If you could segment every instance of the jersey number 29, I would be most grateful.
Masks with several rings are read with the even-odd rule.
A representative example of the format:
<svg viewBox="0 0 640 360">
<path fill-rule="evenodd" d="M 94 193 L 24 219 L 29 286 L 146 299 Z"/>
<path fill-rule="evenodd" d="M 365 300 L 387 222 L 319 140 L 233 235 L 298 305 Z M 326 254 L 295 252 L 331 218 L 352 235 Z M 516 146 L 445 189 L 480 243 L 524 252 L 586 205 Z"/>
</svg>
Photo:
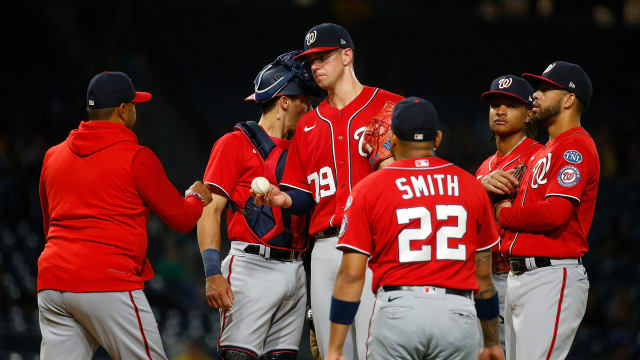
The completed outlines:
<svg viewBox="0 0 640 360">
<path fill-rule="evenodd" d="M 399 225 L 409 224 L 412 219 L 420 219 L 420 228 L 405 228 L 398 235 L 399 259 L 400 263 L 413 262 L 432 261 L 432 245 L 426 244 L 422 245 L 420 249 L 411 250 L 411 241 L 428 239 L 431 235 L 433 231 L 431 217 L 431 213 L 426 207 L 414 207 L 410 208 L 402 208 L 396 210 L 397 221 Z M 467 212 L 463 206 L 459 205 L 435 205 L 436 219 L 437 221 L 446 220 L 452 216 L 457 217 L 457 226 L 442 226 L 436 233 L 436 250 L 435 252 L 436 260 L 466 260 L 466 245 L 460 244 L 455 248 L 450 248 L 448 244 L 449 238 L 461 239 L 466 232 Z"/>
</svg>

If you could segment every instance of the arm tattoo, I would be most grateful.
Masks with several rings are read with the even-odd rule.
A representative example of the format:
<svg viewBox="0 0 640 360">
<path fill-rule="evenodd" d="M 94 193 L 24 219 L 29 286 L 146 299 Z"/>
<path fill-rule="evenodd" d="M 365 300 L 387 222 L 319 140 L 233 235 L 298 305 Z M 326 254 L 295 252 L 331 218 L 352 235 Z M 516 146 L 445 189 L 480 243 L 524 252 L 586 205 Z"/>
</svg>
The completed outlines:
<svg viewBox="0 0 640 360">
<path fill-rule="evenodd" d="M 491 263 L 492 259 L 492 255 L 491 250 L 486 250 L 488 251 L 482 251 L 477 253 L 475 257 L 476 266 L 480 266 L 479 265 L 487 262 Z"/>
<path fill-rule="evenodd" d="M 490 320 L 480 320 L 483 336 L 484 347 L 489 347 L 494 345 L 499 344 L 500 341 L 498 327 L 498 321 L 499 317 L 496 317 Z"/>
<path fill-rule="evenodd" d="M 487 266 L 491 268 L 492 256 L 490 249 L 489 251 L 483 251 L 476 254 L 475 258 L 476 266 L 479 267 Z M 482 299 L 487 299 L 492 297 L 496 292 L 495 288 L 491 280 L 490 286 L 486 287 L 487 288 L 482 288 L 482 283 L 480 290 L 475 294 L 475 298 Z M 490 273 L 486 275 L 491 277 Z"/>
</svg>

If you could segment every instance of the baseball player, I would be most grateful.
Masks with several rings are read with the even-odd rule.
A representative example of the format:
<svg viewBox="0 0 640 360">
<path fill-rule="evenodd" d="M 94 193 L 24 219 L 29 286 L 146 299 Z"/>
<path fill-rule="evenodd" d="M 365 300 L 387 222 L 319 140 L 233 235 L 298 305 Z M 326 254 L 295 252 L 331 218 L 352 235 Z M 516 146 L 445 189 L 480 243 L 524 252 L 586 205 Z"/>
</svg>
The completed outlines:
<svg viewBox="0 0 640 360">
<path fill-rule="evenodd" d="M 226 134 L 215 143 L 203 179 L 213 193 L 213 200 L 210 206 L 206 207 L 198 224 L 198 240 L 205 268 L 207 301 L 211 307 L 220 309 L 221 330 L 218 346 L 220 359 L 296 359 L 304 322 L 306 302 L 306 280 L 301 258 L 308 245 L 307 218 L 293 215 L 290 210 L 265 206 L 256 206 L 250 194 L 250 187 L 254 177 L 265 177 L 277 185 L 281 180 L 290 144 L 287 136 L 295 130 L 299 118 L 311 108 L 309 98 L 318 89 L 306 64 L 292 60 L 300 51 L 283 54 L 261 70 L 255 80 L 255 92 L 246 99 L 258 103 L 263 113 L 258 123 L 249 121 L 237 124 L 233 132 Z M 229 254 L 221 265 L 219 254 L 221 235 L 221 215 L 226 208 L 227 231 L 231 246 Z"/>
<path fill-rule="evenodd" d="M 431 103 L 418 97 L 409 97 L 395 106 L 391 120 L 391 149 L 396 161 L 359 182 L 352 191 L 341 227 L 337 249 L 344 251 L 331 302 L 331 331 L 328 360 L 342 359 L 342 349 L 347 331 L 355 316 L 363 286 L 367 262 L 373 273 L 372 289 L 376 296 L 368 343 L 367 359 L 474 359 L 478 357 L 477 320 L 479 316 L 485 334 L 484 343 L 490 359 L 503 359 L 504 355 L 498 343 L 498 299 L 491 278 L 491 248 L 499 241 L 487 194 L 473 176 L 451 163 L 436 157 L 434 150 L 440 143 L 443 134 L 439 129 L 437 112 Z M 473 291 L 478 290 L 474 308 Z"/>
<path fill-rule="evenodd" d="M 508 196 L 515 193 L 520 180 L 513 176 L 516 167 L 525 165 L 531 156 L 543 146 L 534 140 L 535 134 L 530 122 L 531 109 L 533 104 L 533 89 L 527 81 L 514 75 L 503 75 L 493 80 L 489 90 L 481 95 L 481 99 L 489 104 L 489 126 L 495 139 L 497 152 L 486 159 L 476 171 L 476 178 L 481 181 L 493 204 L 497 203 L 501 197 Z M 501 344 L 504 348 L 504 305 L 509 267 L 508 262 L 500 256 L 500 249 L 499 244 L 492 249 L 493 265 L 493 280 L 499 296 L 500 312 L 500 338 Z"/>
<path fill-rule="evenodd" d="M 356 78 L 353 66 L 354 54 L 354 44 L 348 31 L 341 26 L 329 22 L 312 27 L 305 36 L 304 52 L 297 56 L 310 64 L 317 84 L 328 92 L 328 97 L 312 112 L 307 113 L 299 122 L 292 144 L 281 186 L 289 190 L 282 192 L 274 186 L 266 198 L 257 197 L 256 201 L 286 208 L 293 207 L 299 210 L 315 207 L 311 217 L 310 234 L 314 236 L 315 242 L 311 257 L 311 301 L 316 337 L 321 357 L 325 357 L 328 349 L 329 329 L 329 308 L 332 291 L 340 261 L 340 253 L 335 247 L 346 201 L 353 185 L 390 159 L 372 154 L 370 149 L 365 146 L 365 135 L 368 125 L 374 117 L 402 99 L 402 97 L 378 88 L 362 85 Z M 356 318 L 346 345 L 345 358 L 365 360 L 367 334 L 374 297 L 366 288 L 362 295 L 363 305 Z"/>
<path fill-rule="evenodd" d="M 509 259 L 510 267 L 505 305 L 506 352 L 509 359 L 565 359 L 586 309 L 589 283 L 581 258 L 588 250 L 587 236 L 593 217 L 599 179 L 599 160 L 594 141 L 581 125 L 580 119 L 592 97 L 592 84 L 586 72 L 578 65 L 557 60 L 548 66 L 541 76 L 530 74 L 522 74 L 535 87 L 532 121 L 546 127 L 550 139 L 531 159 L 514 202 L 506 201 L 496 204 L 496 218 L 502 228 L 506 229 L 504 240 L 501 245 L 501 253 Z"/>
<path fill-rule="evenodd" d="M 37 288 L 38 292 L 39 322 L 42 336 L 40 357 L 44 359 L 90 359 L 100 344 L 113 359 L 167 359 L 154 316 L 143 291 L 145 281 L 153 278 L 153 270 L 145 256 L 147 245 L 146 224 L 151 209 L 174 230 L 186 232 L 194 227 L 204 208 L 211 200 L 211 194 L 204 184 L 197 182 L 188 189 L 183 198 L 168 180 L 160 162 L 149 148 L 139 145 L 132 129 L 136 121 L 135 103 L 150 101 L 151 93 L 136 92 L 130 78 L 122 72 L 104 72 L 92 77 L 87 90 L 87 121 L 71 132 L 65 141 L 49 149 L 44 158 L 39 187 L 46 243 L 38 262 Z"/>
</svg>

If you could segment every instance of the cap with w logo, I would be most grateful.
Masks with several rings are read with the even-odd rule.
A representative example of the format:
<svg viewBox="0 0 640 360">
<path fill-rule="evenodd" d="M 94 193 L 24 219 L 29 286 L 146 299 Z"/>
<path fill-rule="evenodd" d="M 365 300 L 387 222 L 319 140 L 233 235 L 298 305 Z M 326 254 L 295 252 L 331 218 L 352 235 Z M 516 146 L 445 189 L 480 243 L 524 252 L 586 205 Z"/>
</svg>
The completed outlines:
<svg viewBox="0 0 640 360">
<path fill-rule="evenodd" d="M 528 73 L 525 73 L 521 76 L 531 83 L 534 87 L 541 83 L 546 83 L 573 93 L 585 104 L 589 104 L 591 99 L 593 90 L 591 80 L 585 71 L 578 65 L 562 61 L 555 61 L 549 65 L 541 76 Z"/>
<path fill-rule="evenodd" d="M 510 96 L 516 98 L 529 106 L 533 106 L 533 97 L 534 91 L 530 84 L 522 78 L 512 75 L 503 75 L 493 80 L 489 91 L 486 92 L 481 95 L 481 99 L 487 102 L 491 102 L 491 99 L 496 95 L 501 94 Z"/>
<path fill-rule="evenodd" d="M 354 44 L 348 31 L 343 27 L 339 25 L 331 23 L 325 23 L 312 27 L 306 34 L 304 41 L 304 51 L 295 57 L 296 60 L 302 60 L 304 56 L 313 53 L 331 51 L 340 48 L 349 48 L 354 49 Z"/>
</svg>

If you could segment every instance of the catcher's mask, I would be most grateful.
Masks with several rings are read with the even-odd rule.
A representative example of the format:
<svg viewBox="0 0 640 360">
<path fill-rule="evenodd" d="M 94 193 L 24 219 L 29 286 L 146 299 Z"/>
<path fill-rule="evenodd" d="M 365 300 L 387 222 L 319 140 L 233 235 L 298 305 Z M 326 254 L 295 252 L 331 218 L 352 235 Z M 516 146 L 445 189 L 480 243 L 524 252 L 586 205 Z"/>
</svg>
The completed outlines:
<svg viewBox="0 0 640 360">
<path fill-rule="evenodd" d="M 324 92 L 316 83 L 308 64 L 306 62 L 294 61 L 293 58 L 302 51 L 293 51 L 278 56 L 275 61 L 267 65 L 259 72 L 254 81 L 254 93 L 247 97 L 244 101 L 251 101 L 262 102 L 271 99 L 276 96 L 280 96 L 284 95 L 295 96 L 303 95 L 310 96 L 323 96 Z"/>
</svg>

